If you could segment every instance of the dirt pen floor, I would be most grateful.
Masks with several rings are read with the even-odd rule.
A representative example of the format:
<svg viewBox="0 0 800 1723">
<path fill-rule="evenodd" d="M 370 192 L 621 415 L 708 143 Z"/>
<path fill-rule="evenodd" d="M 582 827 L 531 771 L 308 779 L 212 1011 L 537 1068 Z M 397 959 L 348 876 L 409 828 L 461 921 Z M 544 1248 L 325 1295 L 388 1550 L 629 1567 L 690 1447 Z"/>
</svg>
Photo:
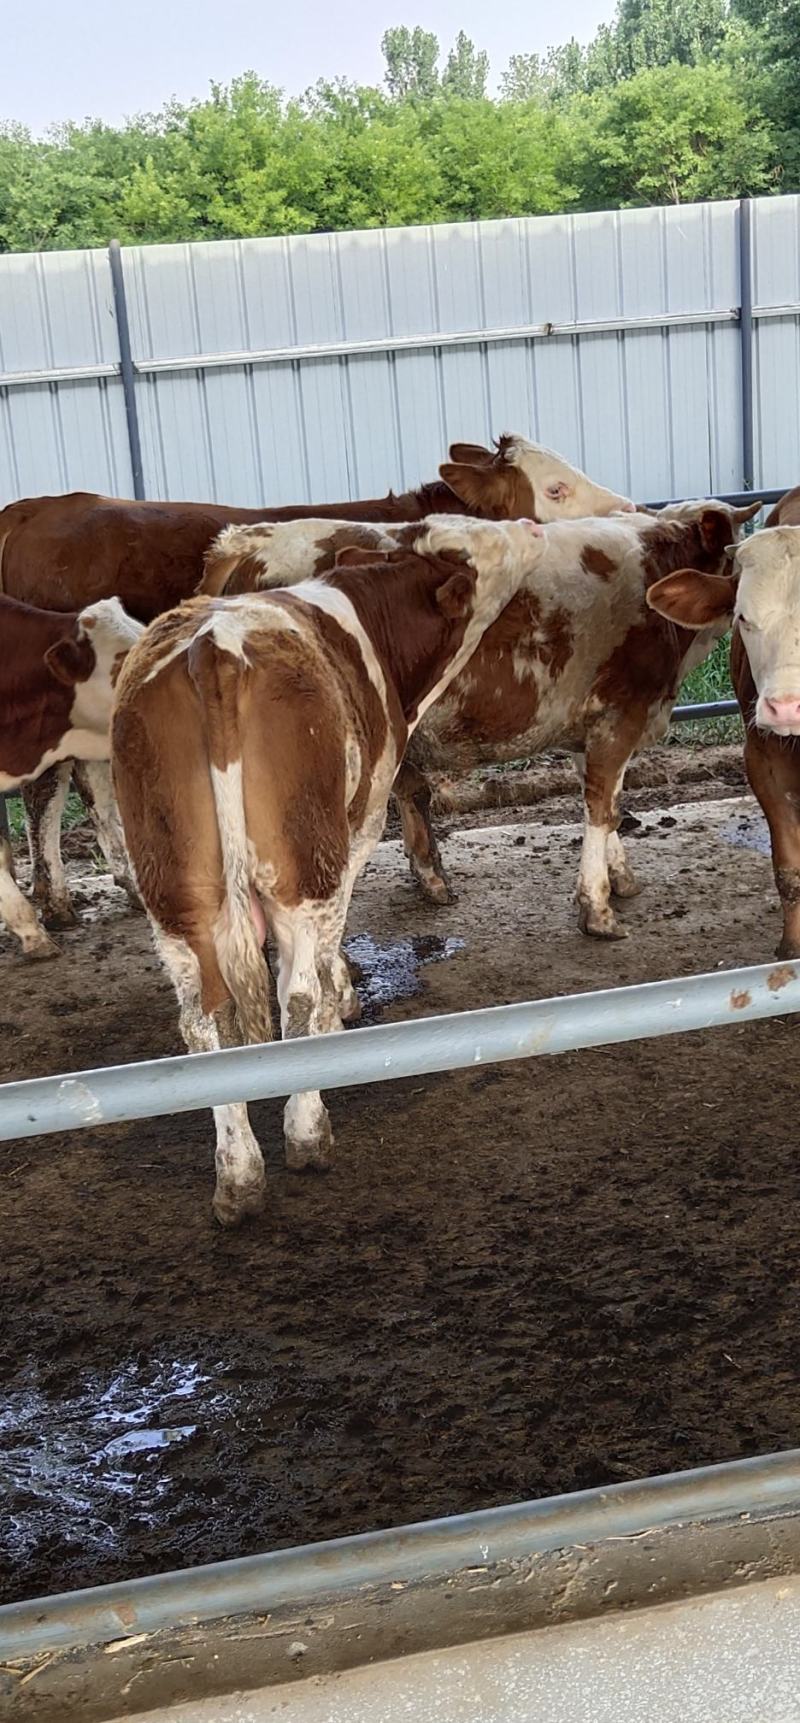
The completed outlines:
<svg viewBox="0 0 800 1723">
<path fill-rule="evenodd" d="M 331 1094 L 337 1165 L 326 1178 L 288 1174 L 282 1164 L 280 1103 L 251 1109 L 268 1160 L 269 1210 L 261 1222 L 227 1235 L 211 1224 L 213 1127 L 203 1113 L 0 1146 L 2 1445 L 0 1461 L 2 1596 L 9 1600 L 790 1446 L 800 1434 L 800 1174 L 797 1121 L 797 1019 L 785 1020 Z M 630 853 L 647 891 L 621 911 L 631 936 L 625 944 L 591 943 L 578 934 L 571 900 L 580 841 L 572 779 L 541 768 L 492 796 L 527 795 L 537 805 L 450 817 L 445 852 L 460 898 L 449 910 L 432 911 L 416 897 L 395 841 L 387 842 L 357 889 L 349 928 L 370 1021 L 416 1016 L 757 962 L 771 956 L 780 929 L 762 823 L 742 789 L 736 749 L 707 756 L 666 749 L 642 767 L 627 798 Z M 84 862 L 78 869 L 92 915 L 64 940 L 63 962 L 27 968 L 3 936 L 2 1077 L 7 1079 L 161 1055 L 178 1050 L 175 1008 L 140 919 Z"/>
</svg>

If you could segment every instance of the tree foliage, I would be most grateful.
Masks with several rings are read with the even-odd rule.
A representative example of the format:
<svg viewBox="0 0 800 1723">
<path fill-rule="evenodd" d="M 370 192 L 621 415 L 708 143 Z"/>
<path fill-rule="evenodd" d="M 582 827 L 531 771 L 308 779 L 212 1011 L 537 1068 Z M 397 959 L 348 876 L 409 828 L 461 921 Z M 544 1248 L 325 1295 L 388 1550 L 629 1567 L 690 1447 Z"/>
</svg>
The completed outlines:
<svg viewBox="0 0 800 1723">
<path fill-rule="evenodd" d="M 290 101 L 252 71 L 193 103 L 174 103 L 115 128 L 96 121 L 61 125 L 39 140 L 17 125 L 0 126 L 0 251 L 105 245 L 114 234 L 127 244 L 320 231 L 684 201 L 800 187 L 800 97 L 794 71 L 800 47 L 800 0 L 734 0 L 734 12 L 724 0 L 619 0 L 616 16 L 585 47 L 572 40 L 540 55 L 522 51 L 511 58 L 496 100 L 487 95 L 488 57 L 461 31 L 440 69 L 440 44 L 428 30 L 399 26 L 384 35 L 385 87 L 325 81 Z"/>
</svg>

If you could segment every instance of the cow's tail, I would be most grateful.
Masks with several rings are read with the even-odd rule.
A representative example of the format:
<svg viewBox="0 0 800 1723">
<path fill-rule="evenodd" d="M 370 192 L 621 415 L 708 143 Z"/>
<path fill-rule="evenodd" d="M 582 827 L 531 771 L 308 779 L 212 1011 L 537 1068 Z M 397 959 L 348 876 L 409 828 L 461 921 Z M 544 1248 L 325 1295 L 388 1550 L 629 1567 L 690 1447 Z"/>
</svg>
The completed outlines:
<svg viewBox="0 0 800 1723">
<path fill-rule="evenodd" d="M 227 650 L 207 632 L 195 638 L 188 652 L 188 671 L 200 698 L 209 756 L 209 764 L 225 883 L 225 902 L 213 934 L 219 970 L 234 1002 L 241 1035 L 246 1042 L 259 1043 L 272 1039 L 267 966 L 261 949 L 266 925 L 256 926 L 263 913 L 252 889 L 243 793 L 241 737 L 239 723 L 239 683 L 247 668 L 240 649 Z"/>
</svg>

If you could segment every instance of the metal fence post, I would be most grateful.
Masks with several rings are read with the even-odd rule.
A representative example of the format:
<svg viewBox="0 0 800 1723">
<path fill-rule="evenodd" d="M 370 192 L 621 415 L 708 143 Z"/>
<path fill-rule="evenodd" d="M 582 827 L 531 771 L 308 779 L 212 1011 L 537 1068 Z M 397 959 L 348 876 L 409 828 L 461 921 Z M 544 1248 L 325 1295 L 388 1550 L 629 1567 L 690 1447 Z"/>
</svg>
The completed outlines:
<svg viewBox="0 0 800 1723">
<path fill-rule="evenodd" d="M 750 198 L 740 198 L 739 204 L 740 327 L 742 464 L 743 488 L 751 492 L 754 487 L 753 355 L 753 307 L 752 284 L 751 203 Z"/>
<path fill-rule="evenodd" d="M 135 389 L 135 380 L 132 357 L 126 295 L 120 245 L 118 240 L 111 239 L 108 249 L 120 353 L 121 375 L 124 396 L 127 430 L 135 499 L 145 499 L 143 466 Z"/>
</svg>

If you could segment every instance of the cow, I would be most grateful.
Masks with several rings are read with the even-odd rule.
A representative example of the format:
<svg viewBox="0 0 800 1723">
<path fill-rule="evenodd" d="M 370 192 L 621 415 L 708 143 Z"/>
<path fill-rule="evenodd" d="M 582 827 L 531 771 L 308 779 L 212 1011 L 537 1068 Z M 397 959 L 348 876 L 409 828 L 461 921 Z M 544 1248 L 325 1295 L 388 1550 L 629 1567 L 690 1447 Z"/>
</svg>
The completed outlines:
<svg viewBox="0 0 800 1723">
<path fill-rule="evenodd" d="M 726 627 L 732 620 L 731 665 L 733 682 L 745 726 L 745 762 L 748 780 L 769 824 L 774 875 L 783 915 L 783 931 L 776 955 L 782 958 L 800 958 L 800 524 L 767 526 L 755 536 L 732 548 L 732 578 L 726 579 L 679 570 L 650 589 L 649 602 L 660 614 L 684 628 Z M 790 493 L 785 502 L 800 500 L 800 493 Z"/>
<path fill-rule="evenodd" d="M 516 759 L 556 746 L 576 751 L 583 768 L 585 831 L 578 885 L 579 927 L 588 935 L 613 939 L 628 937 L 610 901 L 635 895 L 639 889 L 618 837 L 619 795 L 630 755 L 665 733 L 678 689 L 687 671 L 704 658 L 724 631 L 724 625 L 694 633 L 670 628 L 644 603 L 647 586 L 670 571 L 687 565 L 713 573 L 727 566 L 725 546 L 760 503 L 738 509 L 710 500 L 669 506 L 662 511 L 544 526 L 546 551 L 500 618 L 488 629 L 475 655 L 413 734 L 394 786 L 406 850 L 415 878 L 431 902 L 447 901 L 451 895 L 430 821 L 430 774 Z M 210 591 L 230 593 L 302 579 L 331 566 L 346 526 L 321 521 L 227 529 L 207 554 L 204 583 Z M 358 529 L 379 548 L 399 530 L 385 523 Z"/>
<path fill-rule="evenodd" d="M 116 594 L 132 616 L 148 623 L 195 592 L 205 551 L 222 527 L 232 522 L 283 521 L 319 516 L 354 521 L 417 521 L 433 513 L 471 514 L 487 519 L 527 517 L 545 521 L 633 509 L 632 501 L 596 483 L 561 456 L 516 434 L 505 434 L 491 450 L 476 444 L 453 444 L 436 480 L 404 493 L 371 500 L 323 505 L 291 505 L 271 510 L 236 509 L 225 505 L 122 500 L 84 493 L 17 501 L 0 511 L 0 592 L 45 608 L 69 611 Z M 57 829 L 68 780 L 52 773 L 24 792 L 33 864 L 33 891 L 44 915 L 55 926 L 75 921 L 60 871 L 60 889 L 49 860 L 58 855 Z"/>
<path fill-rule="evenodd" d="M 353 884 L 381 836 L 393 777 L 411 732 L 464 664 L 542 552 L 542 528 L 533 522 L 491 523 L 437 517 L 408 529 L 394 550 L 342 549 L 327 576 L 288 588 L 224 598 L 201 596 L 155 622 L 122 666 L 112 724 L 113 777 L 135 877 L 154 931 L 157 949 L 178 995 L 181 1031 L 189 1051 L 211 1050 L 224 1041 L 264 1042 L 271 1037 L 268 980 L 262 949 L 268 930 L 278 946 L 278 997 L 284 1038 L 338 1029 L 356 1003 L 341 946 Z M 213 1209 L 220 1224 L 235 1224 L 264 1205 L 264 1164 L 243 1103 L 215 1108 L 217 1181 Z M 329 1118 L 318 1092 L 290 1096 L 284 1116 L 287 1165 L 294 1168 L 327 1166 L 332 1142 Z"/>
<path fill-rule="evenodd" d="M 128 616 L 117 598 L 105 599 L 76 613 L 49 612 L 0 595 L 0 625 L 4 648 L 0 674 L 0 792 L 15 791 L 60 761 L 82 760 L 96 794 L 98 835 L 113 869 L 125 871 L 124 845 L 110 786 L 108 766 L 110 717 L 114 683 L 123 657 L 145 629 Z M 58 955 L 58 949 L 39 922 L 33 906 L 16 884 L 9 838 L 0 836 L 0 914 L 27 957 L 41 959 Z"/>
</svg>

